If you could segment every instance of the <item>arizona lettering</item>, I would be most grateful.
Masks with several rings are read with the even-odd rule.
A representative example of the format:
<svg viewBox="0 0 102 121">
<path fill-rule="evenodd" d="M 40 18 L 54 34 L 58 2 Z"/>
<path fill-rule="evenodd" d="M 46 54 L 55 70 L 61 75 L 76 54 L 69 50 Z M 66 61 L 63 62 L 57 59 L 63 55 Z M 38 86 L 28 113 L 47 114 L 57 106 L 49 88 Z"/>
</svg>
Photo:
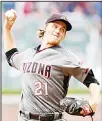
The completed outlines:
<svg viewBox="0 0 102 121">
<path fill-rule="evenodd" d="M 35 73 L 39 75 L 45 76 L 47 78 L 51 77 L 50 76 L 51 70 L 51 66 L 50 65 L 46 65 L 41 63 L 33 62 L 26 62 L 28 63 L 23 63 L 23 72 L 26 73 Z"/>
</svg>

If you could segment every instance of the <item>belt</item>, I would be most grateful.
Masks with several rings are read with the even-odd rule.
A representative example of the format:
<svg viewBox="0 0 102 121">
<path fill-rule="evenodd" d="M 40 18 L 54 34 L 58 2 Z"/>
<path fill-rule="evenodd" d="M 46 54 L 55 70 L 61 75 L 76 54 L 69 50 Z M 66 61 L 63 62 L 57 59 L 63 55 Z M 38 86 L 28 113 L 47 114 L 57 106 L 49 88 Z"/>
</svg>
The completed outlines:
<svg viewBox="0 0 102 121">
<path fill-rule="evenodd" d="M 33 119 L 41 121 L 54 121 L 52 120 L 60 119 L 62 117 L 62 113 L 56 112 L 49 114 L 51 113 L 48 113 L 44 114 L 46 113 L 40 114 L 33 114 L 27 111 L 21 111 L 20 109 L 19 114 L 20 112 L 20 116 L 24 116 L 26 118 L 30 120 L 31 119 Z"/>
</svg>

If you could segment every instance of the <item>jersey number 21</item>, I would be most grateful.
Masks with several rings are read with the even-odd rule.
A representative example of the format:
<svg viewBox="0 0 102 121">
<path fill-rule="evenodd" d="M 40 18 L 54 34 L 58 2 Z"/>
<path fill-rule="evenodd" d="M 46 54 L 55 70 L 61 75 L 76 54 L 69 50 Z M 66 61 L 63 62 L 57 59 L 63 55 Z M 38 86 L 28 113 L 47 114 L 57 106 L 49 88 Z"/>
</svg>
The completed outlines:
<svg viewBox="0 0 102 121">
<path fill-rule="evenodd" d="M 36 94 L 34 95 L 48 95 L 48 87 L 46 82 L 44 83 L 43 83 L 39 81 L 38 81 L 34 83 L 35 87 L 34 93 Z"/>
</svg>

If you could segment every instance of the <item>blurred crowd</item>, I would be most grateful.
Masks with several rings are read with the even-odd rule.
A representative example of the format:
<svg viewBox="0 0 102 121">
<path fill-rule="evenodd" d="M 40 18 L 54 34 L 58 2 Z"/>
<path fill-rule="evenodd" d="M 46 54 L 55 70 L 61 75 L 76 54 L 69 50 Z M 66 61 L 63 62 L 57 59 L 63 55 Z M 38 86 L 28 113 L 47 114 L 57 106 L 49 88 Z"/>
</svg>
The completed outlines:
<svg viewBox="0 0 102 121">
<path fill-rule="evenodd" d="M 74 2 L 76 1 L 72 2 L 68 2 L 64 1 L 65 2 L 61 2 L 57 1 L 59 2 L 24 2 L 23 9 L 24 14 L 30 14 L 32 12 L 42 12 L 42 10 L 43 8 L 43 12 L 53 13 L 54 12 L 61 12 L 70 11 L 68 12 L 78 11 L 82 12 L 87 15 L 89 16 L 93 16 L 91 15 L 98 14 L 101 18 L 102 16 L 102 2 Z M 14 8 L 15 10 L 15 5 L 16 7 L 17 2 L 3 2 L 3 7 L 5 12 L 8 9 Z"/>
<path fill-rule="evenodd" d="M 99 23 L 99 25 L 98 23 L 100 32 L 102 35 L 102 28 L 101 30 L 102 26 L 101 28 L 102 22 L 102 4 L 101 0 L 100 2 L 76 2 L 78 1 L 70 2 L 65 1 L 63 2 L 37 2 L 31 1 L 33 2 L 2 2 L 2 4 L 3 12 L 4 12 L 10 9 L 15 9 L 21 12 L 19 13 L 22 13 L 21 16 L 23 15 L 26 16 L 30 15 L 32 13 L 36 13 L 36 15 L 41 16 L 45 15 L 46 14 L 51 15 L 49 14 L 58 13 L 62 12 L 61 13 L 69 11 L 67 12 L 79 12 L 83 14 L 88 16 L 89 17 L 94 17 L 94 18 L 97 23 L 97 18 Z"/>
</svg>

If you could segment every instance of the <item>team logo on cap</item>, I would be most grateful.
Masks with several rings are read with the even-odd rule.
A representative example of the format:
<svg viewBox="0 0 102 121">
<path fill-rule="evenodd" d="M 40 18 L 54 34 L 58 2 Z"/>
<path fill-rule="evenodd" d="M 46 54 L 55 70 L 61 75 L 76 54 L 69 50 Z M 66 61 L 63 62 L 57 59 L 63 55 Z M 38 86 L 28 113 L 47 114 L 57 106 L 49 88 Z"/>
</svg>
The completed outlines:
<svg viewBox="0 0 102 121">
<path fill-rule="evenodd" d="M 61 19 L 66 20 L 68 19 L 64 16 L 61 16 Z"/>
</svg>

